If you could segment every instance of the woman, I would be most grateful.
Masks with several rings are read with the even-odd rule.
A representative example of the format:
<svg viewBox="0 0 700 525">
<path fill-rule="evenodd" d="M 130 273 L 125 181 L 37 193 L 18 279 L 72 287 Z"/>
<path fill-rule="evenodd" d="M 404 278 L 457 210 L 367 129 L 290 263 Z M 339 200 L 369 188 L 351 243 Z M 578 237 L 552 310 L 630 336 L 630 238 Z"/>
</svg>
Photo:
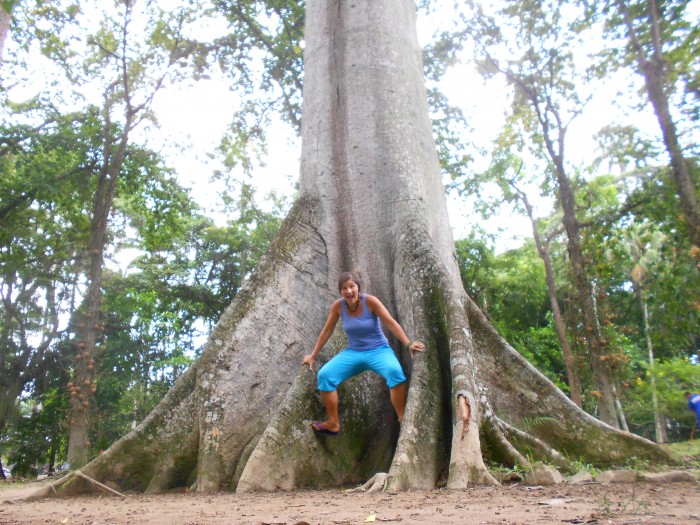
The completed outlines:
<svg viewBox="0 0 700 525">
<path fill-rule="evenodd" d="M 313 421 L 311 425 L 314 432 L 321 435 L 336 436 L 340 431 L 337 388 L 343 381 L 367 370 L 371 370 L 382 376 L 386 380 L 390 390 L 390 398 L 400 422 L 403 418 L 407 395 L 406 378 L 400 364 L 380 326 L 380 320 L 413 356 L 414 352 L 424 350 L 424 343 L 417 341 L 410 341 L 398 323 L 376 297 L 361 293 L 361 282 L 353 272 L 345 272 L 339 277 L 338 286 L 342 297 L 333 303 L 325 325 L 320 334 L 311 354 L 304 357 L 302 365 L 308 365 L 311 371 L 316 357 L 333 333 L 338 320 L 342 317 L 344 329 L 350 346 L 339 353 L 323 366 L 318 374 L 318 387 L 324 402 L 327 418 L 324 422 Z"/>
</svg>

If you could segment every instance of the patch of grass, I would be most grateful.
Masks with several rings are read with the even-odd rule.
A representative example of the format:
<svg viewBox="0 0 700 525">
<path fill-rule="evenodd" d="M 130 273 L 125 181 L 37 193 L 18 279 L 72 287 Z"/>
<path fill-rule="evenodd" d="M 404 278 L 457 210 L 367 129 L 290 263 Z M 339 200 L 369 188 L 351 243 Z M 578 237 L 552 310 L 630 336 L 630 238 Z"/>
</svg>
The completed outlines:
<svg viewBox="0 0 700 525">
<path fill-rule="evenodd" d="M 570 461 L 571 469 L 573 473 L 583 472 L 587 472 L 593 476 L 597 476 L 602 471 L 589 463 L 585 463 L 583 460 L 577 460 L 575 461 Z"/>
<path fill-rule="evenodd" d="M 527 472 L 527 469 L 519 465 L 516 465 L 512 467 L 501 465 L 493 464 L 487 462 L 487 468 L 492 475 L 499 481 L 506 477 L 508 475 L 512 473 L 517 474 L 523 480 Z"/>
<path fill-rule="evenodd" d="M 683 463 L 687 468 L 700 468 L 700 440 L 693 440 L 667 444 L 662 446 L 666 448 L 679 463 Z"/>
<path fill-rule="evenodd" d="M 627 459 L 624 465 L 625 468 L 633 470 L 641 471 L 645 471 L 649 470 L 650 465 L 650 461 L 647 459 L 638 458 L 634 456 Z"/>
</svg>

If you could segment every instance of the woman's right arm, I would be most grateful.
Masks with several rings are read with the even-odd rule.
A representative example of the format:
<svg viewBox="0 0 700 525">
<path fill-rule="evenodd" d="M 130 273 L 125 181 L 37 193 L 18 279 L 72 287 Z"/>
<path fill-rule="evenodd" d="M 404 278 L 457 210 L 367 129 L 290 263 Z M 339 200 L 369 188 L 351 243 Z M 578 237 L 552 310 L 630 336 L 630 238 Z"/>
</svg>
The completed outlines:
<svg viewBox="0 0 700 525">
<path fill-rule="evenodd" d="M 335 301 L 331 307 L 327 320 L 317 340 L 312 353 L 304 357 L 302 365 L 308 365 L 310 370 L 313 370 L 313 364 L 317 355 L 333 333 L 338 320 L 340 316 L 340 299 Z"/>
</svg>

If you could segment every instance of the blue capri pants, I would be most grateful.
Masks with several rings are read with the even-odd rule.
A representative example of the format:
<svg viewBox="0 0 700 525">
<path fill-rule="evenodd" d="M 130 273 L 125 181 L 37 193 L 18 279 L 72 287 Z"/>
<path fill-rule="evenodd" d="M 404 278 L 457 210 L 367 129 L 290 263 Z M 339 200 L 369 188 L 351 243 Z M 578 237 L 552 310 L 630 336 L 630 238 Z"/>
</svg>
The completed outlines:
<svg viewBox="0 0 700 525">
<path fill-rule="evenodd" d="M 385 345 L 372 350 L 359 351 L 348 348 L 338 353 L 319 370 L 318 377 L 318 389 L 323 392 L 335 391 L 342 382 L 367 370 L 373 371 L 385 379 L 390 389 L 406 381 L 405 375 L 400 364 L 393 351 L 389 346 Z"/>
</svg>

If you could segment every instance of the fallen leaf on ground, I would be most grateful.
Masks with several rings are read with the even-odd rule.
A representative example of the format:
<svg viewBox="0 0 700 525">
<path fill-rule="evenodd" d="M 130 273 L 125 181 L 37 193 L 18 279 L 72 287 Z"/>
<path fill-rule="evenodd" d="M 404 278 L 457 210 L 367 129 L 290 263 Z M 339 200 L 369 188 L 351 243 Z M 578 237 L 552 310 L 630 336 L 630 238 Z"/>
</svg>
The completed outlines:
<svg viewBox="0 0 700 525">
<path fill-rule="evenodd" d="M 365 519 L 363 523 L 375 522 L 376 520 L 376 514 L 371 514 Z"/>
</svg>

